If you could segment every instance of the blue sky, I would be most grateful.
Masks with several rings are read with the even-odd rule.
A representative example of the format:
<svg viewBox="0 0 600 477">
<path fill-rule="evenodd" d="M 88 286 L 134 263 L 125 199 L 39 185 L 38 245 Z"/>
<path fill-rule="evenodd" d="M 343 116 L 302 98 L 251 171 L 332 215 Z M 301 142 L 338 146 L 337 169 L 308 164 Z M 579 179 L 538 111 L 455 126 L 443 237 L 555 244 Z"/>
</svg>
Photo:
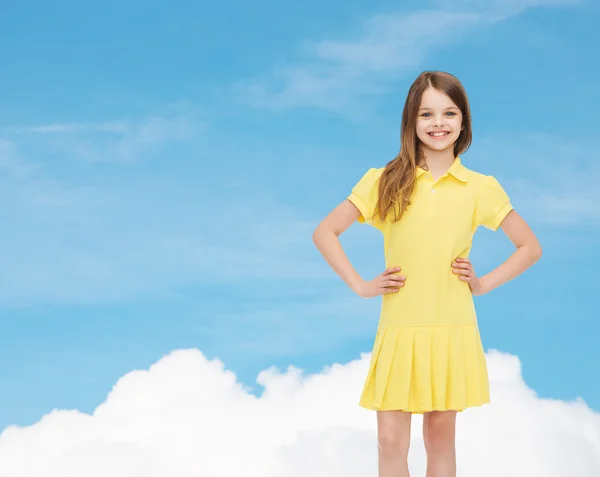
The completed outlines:
<svg viewBox="0 0 600 477">
<path fill-rule="evenodd" d="M 358 299 L 331 271 L 313 246 L 310 235 L 321 218 L 343 198 L 368 167 L 382 167 L 398 151 L 401 110 L 409 85 L 423 69 L 449 70 L 463 81 L 472 103 L 474 144 L 462 161 L 470 168 L 496 176 L 541 239 L 544 258 L 525 275 L 476 301 L 484 347 L 518 355 L 526 383 L 542 397 L 570 400 L 580 397 L 600 411 L 597 292 L 600 236 L 599 156 L 594 141 L 599 107 L 598 3 L 572 0 L 409 2 L 302 2 L 293 6 L 273 1 L 207 3 L 164 1 L 12 2 L 3 5 L 0 20 L 0 212 L 4 231 L 0 236 L 0 426 L 33 424 L 54 408 L 93 412 L 124 373 L 147 367 L 174 349 L 197 348 L 209 357 L 217 357 L 257 394 L 256 375 L 265 368 L 294 365 L 312 374 L 333 363 L 345 363 L 372 349 L 380 301 Z M 384 266 L 379 232 L 357 223 L 341 239 L 351 259 L 363 277 L 374 277 Z M 505 259 L 512 250 L 506 236 L 479 230 L 471 257 L 481 275 Z"/>
</svg>

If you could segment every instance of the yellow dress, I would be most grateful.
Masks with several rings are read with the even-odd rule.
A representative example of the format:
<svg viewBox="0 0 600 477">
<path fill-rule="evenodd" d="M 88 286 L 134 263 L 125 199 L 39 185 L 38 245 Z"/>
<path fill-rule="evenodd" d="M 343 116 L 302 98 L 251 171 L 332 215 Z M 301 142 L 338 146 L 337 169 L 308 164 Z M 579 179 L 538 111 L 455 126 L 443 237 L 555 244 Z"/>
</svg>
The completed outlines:
<svg viewBox="0 0 600 477">
<path fill-rule="evenodd" d="M 400 274 L 407 276 L 406 285 L 395 293 L 383 295 L 380 317 L 368 371 L 359 403 L 364 408 L 375 410 L 400 410 L 417 413 L 439 410 L 461 410 L 491 402 L 485 356 L 479 332 L 473 298 L 469 285 L 452 272 L 452 261 L 458 257 L 468 257 L 474 233 L 480 224 L 495 231 L 512 208 L 509 197 L 495 178 L 465 168 L 458 156 L 446 173 L 435 182 L 428 171 L 418 167 L 411 204 L 398 222 L 392 223 L 389 217 L 385 222 L 373 217 L 378 191 L 379 179 L 384 168 L 370 168 L 354 187 L 348 198 L 361 212 L 358 222 L 371 224 L 383 233 L 386 267 L 402 267 Z"/>
</svg>

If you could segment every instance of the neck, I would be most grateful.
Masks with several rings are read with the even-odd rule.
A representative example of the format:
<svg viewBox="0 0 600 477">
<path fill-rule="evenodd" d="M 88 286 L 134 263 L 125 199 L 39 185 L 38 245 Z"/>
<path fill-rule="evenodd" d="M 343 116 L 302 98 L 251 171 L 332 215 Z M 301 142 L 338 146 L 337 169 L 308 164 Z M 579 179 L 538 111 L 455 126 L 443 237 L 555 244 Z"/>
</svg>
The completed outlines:
<svg viewBox="0 0 600 477">
<path fill-rule="evenodd" d="M 435 173 L 437 171 L 445 171 L 452 165 L 455 159 L 453 148 L 453 146 L 442 151 L 437 151 L 424 148 L 421 149 L 422 153 L 422 157 L 419 163 L 419 165 Z"/>
</svg>

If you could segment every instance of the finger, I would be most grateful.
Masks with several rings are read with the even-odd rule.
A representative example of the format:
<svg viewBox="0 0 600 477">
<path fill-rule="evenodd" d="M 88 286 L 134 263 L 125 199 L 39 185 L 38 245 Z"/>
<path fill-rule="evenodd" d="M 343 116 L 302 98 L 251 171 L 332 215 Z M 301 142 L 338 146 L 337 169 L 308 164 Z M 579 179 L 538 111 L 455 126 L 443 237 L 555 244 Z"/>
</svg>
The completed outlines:
<svg viewBox="0 0 600 477">
<path fill-rule="evenodd" d="M 465 272 L 469 272 L 469 270 L 468 269 L 458 268 L 453 268 L 453 273 L 458 274 L 464 274 Z"/>
<path fill-rule="evenodd" d="M 469 264 L 467 268 L 466 268 L 462 270 L 466 270 L 468 273 L 469 274 L 474 276 L 475 274 L 475 272 L 472 266 Z"/>
<path fill-rule="evenodd" d="M 453 273 L 457 274 L 461 276 L 467 275 L 471 275 L 472 272 L 470 270 L 466 269 L 462 269 L 456 268 L 457 269 L 453 269 Z"/>
<path fill-rule="evenodd" d="M 382 291 L 383 294 L 387 294 L 392 293 L 399 291 L 399 288 L 384 288 Z"/>
<path fill-rule="evenodd" d="M 452 263 L 452 267 L 459 268 L 467 268 L 471 265 L 470 264 L 462 262 L 456 262 L 456 261 Z"/>
<path fill-rule="evenodd" d="M 455 259 L 457 262 L 470 263 L 470 260 L 468 258 L 458 257 Z"/>
<path fill-rule="evenodd" d="M 389 280 L 385 282 L 384 282 L 383 286 L 385 287 L 389 287 L 404 286 L 404 282 L 402 281 L 395 281 Z"/>
<path fill-rule="evenodd" d="M 382 282 L 383 285 L 389 285 L 387 284 L 395 285 L 395 284 L 404 282 L 406 280 L 406 276 L 399 275 L 397 276 L 388 276 L 383 279 Z"/>
<path fill-rule="evenodd" d="M 392 268 L 388 268 L 384 271 L 384 275 L 393 274 L 391 273 L 396 273 L 401 270 L 401 267 L 390 267 Z"/>
</svg>

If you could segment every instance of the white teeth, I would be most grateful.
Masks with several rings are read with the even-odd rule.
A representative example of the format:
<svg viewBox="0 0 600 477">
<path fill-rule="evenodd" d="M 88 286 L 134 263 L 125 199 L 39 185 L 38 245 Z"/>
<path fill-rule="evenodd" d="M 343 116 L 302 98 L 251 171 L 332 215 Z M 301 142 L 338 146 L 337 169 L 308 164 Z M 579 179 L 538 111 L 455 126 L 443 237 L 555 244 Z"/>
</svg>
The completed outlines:
<svg viewBox="0 0 600 477">
<path fill-rule="evenodd" d="M 444 132 L 433 132 L 435 133 L 431 133 L 429 134 L 435 137 L 439 137 L 444 136 L 450 133 Z"/>
</svg>

